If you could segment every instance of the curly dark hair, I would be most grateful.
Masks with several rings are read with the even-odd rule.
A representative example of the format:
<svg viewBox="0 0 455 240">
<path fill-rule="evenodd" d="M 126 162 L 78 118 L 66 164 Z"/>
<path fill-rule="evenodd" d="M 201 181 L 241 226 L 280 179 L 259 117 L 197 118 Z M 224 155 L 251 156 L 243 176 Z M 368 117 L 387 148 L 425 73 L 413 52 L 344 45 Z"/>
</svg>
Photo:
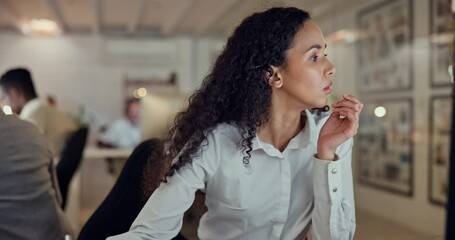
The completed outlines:
<svg viewBox="0 0 455 240">
<path fill-rule="evenodd" d="M 168 170 L 164 168 L 169 164 L 165 164 L 165 159 L 163 155 L 164 149 L 163 145 L 163 141 L 156 138 L 152 138 L 141 143 L 136 149 L 140 147 L 145 148 L 145 146 L 148 155 L 146 164 L 142 172 L 142 182 L 141 186 L 143 195 L 144 202 L 149 198 L 159 185 L 161 183 L 161 179 L 163 172 Z"/>
<path fill-rule="evenodd" d="M 271 104 L 272 90 L 267 80 L 267 75 L 273 74 L 271 66 L 277 67 L 285 66 L 286 51 L 292 47 L 294 37 L 297 32 L 310 17 L 309 13 L 299 9 L 291 7 L 286 8 L 276 7 L 262 12 L 256 13 L 248 17 L 237 27 L 232 35 L 228 40 L 224 49 L 215 62 L 211 72 L 205 78 L 200 89 L 195 92 L 189 99 L 189 104 L 187 109 L 177 114 L 174 120 L 174 124 L 169 133 L 167 141 L 168 150 L 166 154 L 169 159 L 178 157 L 162 180 L 167 183 L 167 177 L 171 177 L 177 171 L 185 165 L 192 162 L 192 158 L 201 153 L 205 144 L 207 144 L 206 137 L 218 124 L 223 123 L 233 124 L 238 127 L 242 140 L 239 146 L 244 152 L 243 164 L 248 165 L 252 148 L 252 141 L 255 137 L 257 127 L 268 121 L 269 112 Z"/>
</svg>

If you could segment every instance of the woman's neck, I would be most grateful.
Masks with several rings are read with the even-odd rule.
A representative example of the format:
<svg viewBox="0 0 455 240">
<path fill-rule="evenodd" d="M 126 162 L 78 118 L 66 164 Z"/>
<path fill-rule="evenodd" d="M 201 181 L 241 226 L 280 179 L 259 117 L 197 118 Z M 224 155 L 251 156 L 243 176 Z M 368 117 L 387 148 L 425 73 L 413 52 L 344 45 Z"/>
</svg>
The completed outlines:
<svg viewBox="0 0 455 240">
<path fill-rule="evenodd" d="M 272 145 L 277 149 L 282 152 L 284 151 L 291 139 L 297 135 L 301 131 L 305 125 L 306 119 L 299 111 L 293 112 L 275 111 L 272 107 L 268 122 L 264 124 L 258 128 L 258 136 L 261 141 L 268 143 Z"/>
</svg>

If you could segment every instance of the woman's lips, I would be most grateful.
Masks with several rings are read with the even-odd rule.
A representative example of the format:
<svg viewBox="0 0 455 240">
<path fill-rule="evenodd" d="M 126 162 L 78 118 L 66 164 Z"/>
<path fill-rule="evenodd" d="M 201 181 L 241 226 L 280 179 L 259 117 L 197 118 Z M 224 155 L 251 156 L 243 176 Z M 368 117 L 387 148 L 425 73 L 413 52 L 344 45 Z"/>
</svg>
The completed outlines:
<svg viewBox="0 0 455 240">
<path fill-rule="evenodd" d="M 323 91 L 329 94 L 332 92 L 332 84 L 331 82 L 328 86 L 323 89 Z"/>
</svg>

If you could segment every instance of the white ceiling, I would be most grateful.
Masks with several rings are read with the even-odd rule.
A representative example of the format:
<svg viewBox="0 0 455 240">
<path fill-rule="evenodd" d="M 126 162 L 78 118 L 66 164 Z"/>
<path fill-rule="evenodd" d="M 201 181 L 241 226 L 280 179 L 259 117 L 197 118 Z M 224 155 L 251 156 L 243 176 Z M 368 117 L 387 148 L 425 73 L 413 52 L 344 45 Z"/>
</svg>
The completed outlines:
<svg viewBox="0 0 455 240">
<path fill-rule="evenodd" d="M 273 6 L 294 6 L 304 9 L 310 9 L 313 16 L 327 12 L 332 7 L 334 2 L 340 3 L 340 0 L 284 0 L 280 1 L 270 0 L 0 0 L 0 31 L 15 31 L 21 33 L 21 24 L 32 19 L 50 19 L 56 21 L 64 35 L 74 33 L 131 36 L 145 36 L 149 35 L 162 36 L 177 36 L 181 35 L 202 36 L 225 36 L 245 17 L 254 12 Z"/>
</svg>

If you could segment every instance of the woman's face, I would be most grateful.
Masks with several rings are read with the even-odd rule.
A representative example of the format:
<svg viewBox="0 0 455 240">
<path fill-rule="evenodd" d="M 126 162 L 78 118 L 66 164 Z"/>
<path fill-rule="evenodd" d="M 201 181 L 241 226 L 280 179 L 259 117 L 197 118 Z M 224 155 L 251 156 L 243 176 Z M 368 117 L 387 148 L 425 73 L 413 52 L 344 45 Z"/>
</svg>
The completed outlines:
<svg viewBox="0 0 455 240">
<path fill-rule="evenodd" d="M 294 105 L 301 109 L 313 108 L 318 107 L 324 107 L 327 103 L 327 95 L 332 92 L 330 76 L 335 73 L 335 68 L 327 58 L 324 52 L 327 46 L 321 30 L 313 21 L 309 20 L 304 25 L 296 34 L 290 49 L 287 50 L 286 57 L 284 66 L 277 68 L 276 75 L 282 82 L 279 96 L 284 97 L 286 104 Z"/>
</svg>

